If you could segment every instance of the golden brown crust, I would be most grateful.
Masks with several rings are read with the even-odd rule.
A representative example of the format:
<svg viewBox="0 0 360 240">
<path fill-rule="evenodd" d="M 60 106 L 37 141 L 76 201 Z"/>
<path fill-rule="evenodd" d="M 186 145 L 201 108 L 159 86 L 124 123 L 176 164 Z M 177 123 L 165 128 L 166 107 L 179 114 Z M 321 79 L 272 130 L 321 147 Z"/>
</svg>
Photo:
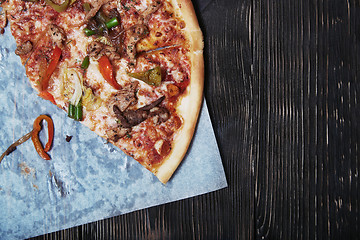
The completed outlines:
<svg viewBox="0 0 360 240">
<path fill-rule="evenodd" d="M 190 83 L 185 94 L 179 102 L 177 109 L 178 113 L 183 119 L 183 126 L 176 135 L 172 144 L 173 147 L 169 155 L 164 159 L 162 164 L 154 173 L 161 182 L 165 184 L 171 177 L 184 157 L 192 139 L 196 126 L 202 102 L 203 96 L 204 72 L 203 50 L 199 50 L 194 52 L 189 52 L 189 58 L 191 62 L 191 78 Z"/>
<path fill-rule="evenodd" d="M 203 96 L 204 69 L 203 50 L 203 37 L 191 0 L 172 0 L 172 4 L 186 24 L 185 30 L 188 40 L 189 46 L 189 58 L 191 62 L 191 72 L 190 83 L 185 94 L 179 102 L 178 105 L 177 110 L 179 114 L 183 119 L 183 126 L 176 135 L 172 144 L 172 149 L 168 156 L 164 159 L 162 164 L 154 173 L 161 182 L 165 184 L 171 177 L 183 159 L 191 142 L 196 126 L 202 102 Z"/>
<path fill-rule="evenodd" d="M 191 0 L 171 0 L 172 3 L 177 12 L 180 14 L 186 25 L 185 30 L 188 39 L 190 44 L 189 49 L 191 52 L 201 50 L 202 52 L 203 48 L 203 37 L 194 8 Z"/>
</svg>

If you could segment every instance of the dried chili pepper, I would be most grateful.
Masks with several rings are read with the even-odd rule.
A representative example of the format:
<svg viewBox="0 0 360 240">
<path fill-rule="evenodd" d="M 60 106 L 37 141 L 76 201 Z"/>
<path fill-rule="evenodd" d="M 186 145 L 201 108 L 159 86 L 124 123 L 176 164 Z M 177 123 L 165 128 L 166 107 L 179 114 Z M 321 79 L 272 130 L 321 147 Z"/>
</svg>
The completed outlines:
<svg viewBox="0 0 360 240">
<path fill-rule="evenodd" d="M 54 127 L 52 119 L 49 116 L 45 115 L 40 115 L 40 116 L 36 118 L 33 125 L 33 129 L 31 137 L 32 140 L 35 148 L 38 153 L 42 158 L 46 160 L 50 160 L 50 159 L 49 155 L 45 152 L 48 152 L 50 149 L 52 144 L 54 133 Z M 39 132 L 41 131 L 42 127 L 40 124 L 43 120 L 47 121 L 48 129 L 48 141 L 45 146 L 45 148 L 44 149 L 39 138 Z"/>
</svg>

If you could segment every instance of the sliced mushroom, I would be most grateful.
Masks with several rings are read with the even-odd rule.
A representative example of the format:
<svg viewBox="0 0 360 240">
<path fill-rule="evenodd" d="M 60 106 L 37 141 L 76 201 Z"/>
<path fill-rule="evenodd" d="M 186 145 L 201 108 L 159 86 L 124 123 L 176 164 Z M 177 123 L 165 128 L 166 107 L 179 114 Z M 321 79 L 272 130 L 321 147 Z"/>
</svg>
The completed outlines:
<svg viewBox="0 0 360 240">
<path fill-rule="evenodd" d="M 62 48 L 64 43 L 66 39 L 66 35 L 63 29 L 58 26 L 54 24 L 50 24 L 49 27 L 49 34 L 51 39 L 58 47 Z"/>
<path fill-rule="evenodd" d="M 90 43 L 87 48 L 87 52 L 90 57 L 98 58 L 100 57 L 99 55 L 103 48 L 104 44 L 100 42 L 94 41 Z"/>
<path fill-rule="evenodd" d="M 31 41 L 29 40 L 24 42 L 16 48 L 15 53 L 15 54 L 21 56 L 19 55 L 24 55 L 30 53 L 33 47 L 33 45 Z"/>
<path fill-rule="evenodd" d="M 171 146 L 169 142 L 165 140 L 161 139 L 160 139 L 155 142 L 154 147 L 159 155 L 165 155 L 171 150 Z"/>
</svg>

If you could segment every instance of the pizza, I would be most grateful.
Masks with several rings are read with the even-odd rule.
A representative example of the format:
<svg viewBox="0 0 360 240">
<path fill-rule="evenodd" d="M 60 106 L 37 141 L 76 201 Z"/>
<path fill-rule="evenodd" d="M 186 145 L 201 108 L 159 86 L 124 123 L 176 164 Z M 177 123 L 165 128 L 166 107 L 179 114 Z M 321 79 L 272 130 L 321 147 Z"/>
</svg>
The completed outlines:
<svg viewBox="0 0 360 240">
<path fill-rule="evenodd" d="M 10 22 L 10 29 L 17 45 L 15 52 L 20 58 L 32 88 L 42 97 L 67 112 L 68 117 L 83 124 L 100 136 L 119 148 L 154 174 L 162 183 L 166 183 L 180 164 L 186 153 L 194 133 L 203 96 L 204 65 L 203 60 L 203 38 L 191 0 L 60 0 L 1 0 L 2 12 L 0 16 L 0 28 L 4 29 L 6 22 Z"/>
</svg>

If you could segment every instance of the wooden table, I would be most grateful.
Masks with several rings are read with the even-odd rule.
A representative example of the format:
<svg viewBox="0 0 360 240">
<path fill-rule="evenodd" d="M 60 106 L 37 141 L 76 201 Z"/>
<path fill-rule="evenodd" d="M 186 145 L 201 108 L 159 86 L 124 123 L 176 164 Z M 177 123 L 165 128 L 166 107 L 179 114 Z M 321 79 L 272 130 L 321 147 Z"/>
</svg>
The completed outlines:
<svg viewBox="0 0 360 240">
<path fill-rule="evenodd" d="M 214 0 L 207 5 L 198 0 L 195 5 L 205 39 L 205 51 L 206 71 L 205 94 L 229 184 L 228 188 L 208 194 L 151 208 L 38 237 L 33 239 L 330 239 L 358 239 L 360 235 L 359 189 L 360 145 L 359 97 L 360 59 L 360 2 L 356 0 Z"/>
</svg>

